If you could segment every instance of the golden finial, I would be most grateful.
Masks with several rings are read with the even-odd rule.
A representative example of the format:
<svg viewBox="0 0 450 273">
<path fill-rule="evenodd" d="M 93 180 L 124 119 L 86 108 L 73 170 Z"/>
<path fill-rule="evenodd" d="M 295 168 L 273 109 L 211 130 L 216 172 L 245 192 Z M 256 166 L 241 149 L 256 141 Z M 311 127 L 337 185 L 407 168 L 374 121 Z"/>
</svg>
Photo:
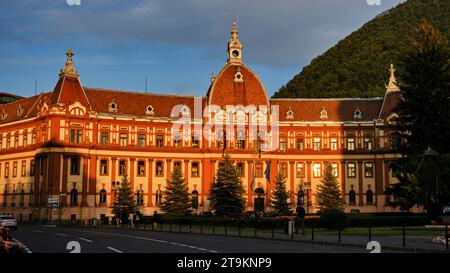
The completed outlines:
<svg viewBox="0 0 450 273">
<path fill-rule="evenodd" d="M 64 66 L 61 70 L 60 72 L 60 76 L 64 75 L 69 76 L 73 76 L 78 77 L 78 74 L 75 68 L 74 67 L 72 60 L 72 56 L 74 55 L 71 49 L 70 47 L 66 53 L 67 57 L 67 60 Z"/>
<path fill-rule="evenodd" d="M 388 92 L 391 92 L 400 91 L 400 90 L 397 84 L 395 74 L 396 68 L 395 70 L 393 64 L 391 64 L 390 67 L 389 72 L 390 70 L 390 76 L 389 83 L 386 87 Z"/>
</svg>

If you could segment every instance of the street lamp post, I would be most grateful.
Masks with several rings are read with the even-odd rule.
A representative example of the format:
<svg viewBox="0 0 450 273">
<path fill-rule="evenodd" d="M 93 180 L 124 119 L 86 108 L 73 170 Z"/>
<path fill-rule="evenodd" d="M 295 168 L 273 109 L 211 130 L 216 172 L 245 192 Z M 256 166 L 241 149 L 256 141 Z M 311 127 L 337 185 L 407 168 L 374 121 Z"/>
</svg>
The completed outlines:
<svg viewBox="0 0 450 273">
<path fill-rule="evenodd" d="M 439 212 L 437 211 L 439 203 L 439 175 L 440 167 L 439 158 L 440 154 L 429 146 L 420 157 L 421 159 L 418 167 L 416 171 L 417 177 L 421 179 L 424 184 L 425 192 L 425 209 L 427 214 L 428 220 L 435 220 L 435 218 Z M 421 174 L 423 169 L 425 170 L 424 174 Z"/>
</svg>

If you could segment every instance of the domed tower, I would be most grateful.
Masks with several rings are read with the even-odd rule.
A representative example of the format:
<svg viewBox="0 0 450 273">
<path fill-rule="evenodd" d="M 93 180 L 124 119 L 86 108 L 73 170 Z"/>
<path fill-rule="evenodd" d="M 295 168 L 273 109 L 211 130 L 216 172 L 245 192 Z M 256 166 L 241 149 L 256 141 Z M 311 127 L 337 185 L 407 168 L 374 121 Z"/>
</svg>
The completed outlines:
<svg viewBox="0 0 450 273">
<path fill-rule="evenodd" d="M 240 105 L 244 106 L 253 105 L 257 107 L 261 105 L 269 107 L 269 101 L 265 89 L 257 75 L 244 65 L 242 57 L 242 52 L 243 46 L 238 34 L 238 25 L 234 22 L 232 27 L 231 36 L 229 41 L 227 50 L 228 54 L 228 58 L 227 62 L 217 76 L 211 78 L 211 84 L 207 96 L 209 105 L 217 105 L 224 107 L 227 105 Z"/>
</svg>

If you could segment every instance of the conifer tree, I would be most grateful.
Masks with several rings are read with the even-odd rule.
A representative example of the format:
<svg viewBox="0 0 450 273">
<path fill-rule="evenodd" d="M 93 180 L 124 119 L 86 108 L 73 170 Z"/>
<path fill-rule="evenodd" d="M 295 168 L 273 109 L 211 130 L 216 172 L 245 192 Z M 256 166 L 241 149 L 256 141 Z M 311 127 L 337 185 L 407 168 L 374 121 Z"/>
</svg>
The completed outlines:
<svg viewBox="0 0 450 273">
<path fill-rule="evenodd" d="M 211 208 L 214 210 L 216 215 L 225 216 L 237 216 L 242 215 L 245 207 L 245 199 L 242 197 L 245 192 L 240 179 L 237 174 L 236 169 L 232 162 L 230 160 L 230 156 L 226 155 L 219 166 L 217 173 L 215 182 L 212 187 L 210 193 Z"/>
<path fill-rule="evenodd" d="M 287 215 L 291 214 L 290 205 L 288 202 L 289 195 L 286 189 L 286 182 L 285 177 L 278 173 L 276 177 L 275 178 L 274 187 L 272 191 L 271 202 L 272 207 L 278 215 Z"/>
<path fill-rule="evenodd" d="M 165 200 L 162 205 L 161 210 L 169 214 L 176 215 L 180 216 L 189 214 L 191 210 L 191 204 L 188 191 L 188 186 L 184 178 L 184 176 L 180 166 L 176 165 L 174 168 L 167 182 L 166 190 L 164 192 L 165 196 Z"/>
<path fill-rule="evenodd" d="M 129 183 L 127 174 L 124 174 L 121 181 L 120 186 L 117 190 L 116 195 L 116 199 L 114 203 L 113 209 L 113 213 L 119 217 L 120 219 L 124 220 L 128 219 L 129 213 L 135 213 L 137 210 L 137 206 L 135 201 L 130 183 Z"/>
<path fill-rule="evenodd" d="M 331 163 L 326 168 L 323 176 L 321 180 L 321 184 L 319 184 L 317 188 L 317 192 L 319 200 L 319 206 L 321 210 L 328 209 L 343 209 L 343 204 L 339 184 L 333 174 Z"/>
</svg>

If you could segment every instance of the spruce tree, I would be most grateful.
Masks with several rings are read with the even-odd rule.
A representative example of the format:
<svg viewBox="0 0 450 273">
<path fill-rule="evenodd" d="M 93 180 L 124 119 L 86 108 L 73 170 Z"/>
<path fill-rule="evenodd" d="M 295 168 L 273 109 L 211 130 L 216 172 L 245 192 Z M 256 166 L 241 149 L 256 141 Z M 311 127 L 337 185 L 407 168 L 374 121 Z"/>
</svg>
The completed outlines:
<svg viewBox="0 0 450 273">
<path fill-rule="evenodd" d="M 188 191 L 188 186 L 184 178 L 184 176 L 180 166 L 175 166 L 167 182 L 166 190 L 164 191 L 165 199 L 162 205 L 161 209 L 165 212 L 172 215 L 176 215 L 180 216 L 189 214 L 191 210 L 191 204 Z"/>
<path fill-rule="evenodd" d="M 289 195 L 286 189 L 286 182 L 285 177 L 278 173 L 276 177 L 275 178 L 274 187 L 272 191 L 271 202 L 272 207 L 275 211 L 276 214 L 281 215 L 289 215 L 291 214 L 290 205 L 288 202 Z"/>
<path fill-rule="evenodd" d="M 216 176 L 215 182 L 211 188 L 210 193 L 211 208 L 215 210 L 215 214 L 221 216 L 237 216 L 242 215 L 245 207 L 245 199 L 242 197 L 245 192 L 240 179 L 237 174 L 236 168 L 230 160 L 230 156 L 226 155 L 219 166 Z"/>
<path fill-rule="evenodd" d="M 128 219 L 129 213 L 135 213 L 137 210 L 137 206 L 135 201 L 130 183 L 129 183 L 127 174 L 124 174 L 121 181 L 120 186 L 117 190 L 116 195 L 116 199 L 114 203 L 113 209 L 113 213 L 119 217 L 120 219 L 124 220 Z"/>
<path fill-rule="evenodd" d="M 391 194 L 395 193 L 396 199 L 393 205 L 399 205 L 402 210 L 408 211 L 415 205 L 422 205 L 426 204 L 424 173 L 431 170 L 429 166 L 423 165 L 419 173 L 417 173 L 421 156 L 429 146 L 440 154 L 441 166 L 445 167 L 439 174 L 440 202 L 450 202 L 450 185 L 449 181 L 450 171 L 447 167 L 450 163 L 450 146 L 448 142 L 450 135 L 450 49 L 447 38 L 427 21 L 423 21 L 415 30 L 409 49 L 403 57 L 404 72 L 400 74 L 400 88 L 405 101 L 396 109 L 400 116 L 398 122 L 399 135 L 404 141 L 400 151 L 404 156 L 391 165 L 400 183 L 391 186 L 387 191 Z"/>
<path fill-rule="evenodd" d="M 321 184 L 318 185 L 317 189 L 317 193 L 319 200 L 319 206 L 321 210 L 328 209 L 343 209 L 343 204 L 339 184 L 333 174 L 332 167 L 329 163 L 326 168 L 323 176 L 321 180 Z"/>
</svg>

